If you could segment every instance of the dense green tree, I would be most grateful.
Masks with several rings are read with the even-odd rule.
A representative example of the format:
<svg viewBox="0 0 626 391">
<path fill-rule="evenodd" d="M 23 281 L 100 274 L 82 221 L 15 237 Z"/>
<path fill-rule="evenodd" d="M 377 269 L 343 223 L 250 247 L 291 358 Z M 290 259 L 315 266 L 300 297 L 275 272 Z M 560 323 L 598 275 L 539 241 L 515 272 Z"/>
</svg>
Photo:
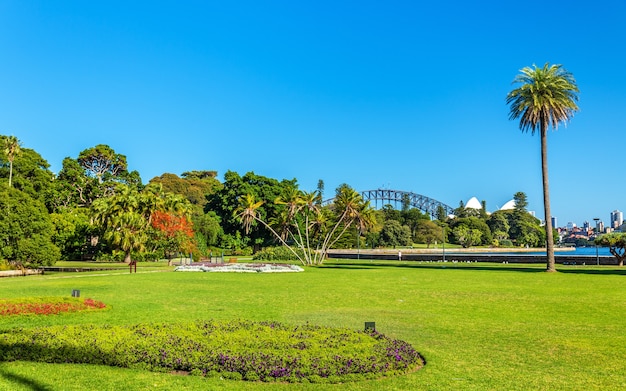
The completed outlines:
<svg viewBox="0 0 626 391">
<path fill-rule="evenodd" d="M 514 210 L 517 212 L 522 212 L 526 213 L 528 204 L 527 197 L 525 193 L 523 192 L 516 192 L 513 197 L 514 201 Z"/>
<path fill-rule="evenodd" d="M 193 217 L 194 230 L 198 238 L 199 246 L 205 248 L 213 247 L 218 245 L 220 239 L 223 234 L 223 230 L 220 224 L 220 219 L 215 212 L 211 211 L 205 214 L 197 215 Z"/>
<path fill-rule="evenodd" d="M 92 203 L 94 225 L 102 229 L 104 239 L 108 241 L 114 246 L 124 252 L 124 262 L 131 263 L 131 252 L 136 251 L 143 251 L 148 241 L 149 216 L 153 210 L 147 205 L 154 205 L 153 200 L 143 200 L 141 195 L 134 189 L 124 186 L 119 188 L 114 195 L 98 199 Z"/>
<path fill-rule="evenodd" d="M 419 225 L 424 221 L 430 221 L 429 215 L 422 213 L 419 209 L 415 208 L 411 208 L 401 211 L 401 218 L 402 224 L 407 226 L 410 228 L 412 236 L 415 236 Z"/>
<path fill-rule="evenodd" d="M 77 159 L 66 157 L 63 161 L 63 166 L 56 179 L 54 193 L 49 203 L 49 208 L 56 212 L 60 208 L 75 207 L 90 207 L 93 202 L 99 198 L 112 196 L 120 184 L 139 190 L 143 187 L 139 173 L 135 170 L 129 173 L 125 156 L 117 153 L 107 145 L 99 145 L 81 151 Z"/>
<path fill-rule="evenodd" d="M 323 180 L 321 179 L 319 179 L 317 185 L 317 191 L 319 195 L 319 198 L 318 203 L 321 204 L 323 200 L 324 194 L 325 184 Z"/>
<path fill-rule="evenodd" d="M 48 162 L 35 151 L 27 148 L 21 148 L 19 154 L 15 155 L 14 160 L 12 178 L 12 187 L 20 190 L 32 197 L 45 202 L 53 186 L 54 174 L 50 171 Z M 0 177 L 7 178 L 11 175 L 9 167 L 3 165 L 0 169 Z M 1 158 L 6 160 L 6 157 Z"/>
<path fill-rule="evenodd" d="M 440 205 L 439 204 L 436 210 L 436 219 L 441 222 L 445 222 L 447 219 L 447 215 L 446 211 L 444 207 Z"/>
<path fill-rule="evenodd" d="M 385 247 L 408 246 L 412 244 L 411 233 L 409 227 L 401 225 L 399 221 L 392 219 L 386 221 L 383 228 L 380 233 L 379 244 Z"/>
<path fill-rule="evenodd" d="M 242 196 L 251 195 L 257 201 L 263 201 L 256 211 L 258 219 L 268 222 L 278 217 L 283 206 L 275 203 L 276 198 L 283 195 L 287 188 L 297 187 L 296 179 L 279 181 L 275 179 L 262 176 L 249 172 L 242 176 L 232 171 L 227 171 L 224 176 L 223 187 L 208 197 L 208 202 L 205 207 L 205 212 L 214 211 L 221 220 L 222 227 L 225 235 L 230 235 L 234 238 L 237 231 L 242 237 L 246 236 L 255 246 L 270 245 L 276 243 L 276 239 L 271 231 L 263 225 L 252 225 L 248 234 L 243 236 L 241 223 L 234 212 L 240 207 Z"/>
<path fill-rule="evenodd" d="M 482 233 L 479 229 L 471 228 L 466 225 L 460 224 L 452 229 L 452 233 L 455 239 L 455 241 L 465 248 L 480 244 L 481 240 Z"/>
<path fill-rule="evenodd" d="M 82 260 L 92 255 L 90 243 L 91 238 L 97 236 L 97 232 L 94 229 L 89 220 L 89 210 L 85 208 L 77 208 L 71 209 L 67 208 L 55 213 L 49 214 L 54 227 L 54 232 L 52 236 L 52 241 L 61 251 L 62 259 L 67 260 Z"/>
<path fill-rule="evenodd" d="M 158 177 L 152 178 L 149 183 L 152 184 L 160 184 L 165 192 L 169 192 L 182 195 L 197 209 L 197 214 L 202 213 L 207 202 L 207 197 L 213 194 L 217 191 L 222 188 L 222 184 L 215 178 L 216 171 L 193 171 L 183 173 L 182 177 L 169 173 L 165 173 Z"/>
<path fill-rule="evenodd" d="M 443 232 L 442 228 L 438 224 L 433 221 L 425 219 L 418 220 L 415 232 L 413 238 L 416 243 L 426 243 L 428 248 L 430 248 L 430 245 L 437 242 L 442 243 L 443 241 Z"/>
<path fill-rule="evenodd" d="M 499 241 L 509 239 L 509 234 L 510 226 L 506 211 L 497 211 L 492 213 L 489 217 L 486 222 L 492 234 L 493 238 Z M 511 215 L 510 211 L 508 214 Z"/>
<path fill-rule="evenodd" d="M 468 214 L 468 210 L 465 205 L 465 203 L 461 200 L 458 207 L 454 209 L 453 214 L 456 218 L 464 218 L 469 216 Z"/>
<path fill-rule="evenodd" d="M 539 220 L 527 212 L 514 210 L 512 211 L 503 211 L 503 215 L 507 216 L 510 228 L 509 229 L 509 238 L 519 246 L 532 247 L 541 246 L 545 241 L 545 231 L 541 226 Z"/>
<path fill-rule="evenodd" d="M 107 145 L 100 144 L 94 147 L 81 151 L 78 156 L 77 161 L 84 170 L 87 176 L 95 178 L 101 184 L 110 179 L 123 177 L 127 170 L 127 165 L 126 156 L 116 153 L 112 148 Z"/>
<path fill-rule="evenodd" d="M 491 245 L 493 239 L 491 231 L 485 221 L 477 217 L 471 216 L 472 217 L 459 218 L 453 219 L 450 225 L 454 233 L 455 228 L 461 226 L 465 226 L 471 230 L 475 230 L 481 233 L 479 236 L 480 240 L 476 243 L 474 241 L 475 235 L 468 236 L 472 239 L 470 245 Z M 458 243 L 462 245 L 464 243 Z"/>
<path fill-rule="evenodd" d="M 0 258 L 26 266 L 42 266 L 54 264 L 61 256 L 59 249 L 52 242 L 52 236 L 54 228 L 43 202 L 30 196 L 26 193 L 14 188 L 0 187 L 0 208 L 3 212 L 0 216 Z"/>
<path fill-rule="evenodd" d="M 402 215 L 400 211 L 396 209 L 390 204 L 385 204 L 381 209 L 385 221 L 394 220 L 398 221 L 401 225 L 402 223 Z"/>
<path fill-rule="evenodd" d="M 551 65 L 547 63 L 541 68 L 536 66 L 523 68 L 520 74 L 514 78 L 514 84 L 522 84 L 507 95 L 506 102 L 510 107 L 509 119 L 520 119 L 520 129 L 524 132 L 530 130 L 533 135 L 537 130 L 540 135 L 545 225 L 547 258 L 547 271 L 552 272 L 556 271 L 554 253 L 554 245 L 549 192 L 547 138 L 547 132 L 550 127 L 557 130 L 559 123 L 569 121 L 578 109 L 577 103 L 579 90 L 572 74 L 568 72 L 560 65 Z"/>
</svg>

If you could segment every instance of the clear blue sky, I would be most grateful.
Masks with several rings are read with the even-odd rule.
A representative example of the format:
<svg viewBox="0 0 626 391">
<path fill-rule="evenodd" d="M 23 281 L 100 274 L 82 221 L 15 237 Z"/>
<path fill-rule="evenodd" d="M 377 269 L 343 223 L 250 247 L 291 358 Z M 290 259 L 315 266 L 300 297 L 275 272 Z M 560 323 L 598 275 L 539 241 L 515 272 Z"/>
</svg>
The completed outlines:
<svg viewBox="0 0 626 391">
<path fill-rule="evenodd" d="M 327 196 L 344 181 L 359 191 L 383 187 L 420 193 L 456 207 L 473 196 L 485 201 L 490 212 L 510 200 L 517 190 L 527 193 L 530 208 L 543 217 L 539 136 L 521 133 L 517 122 L 509 121 L 505 97 L 521 67 L 548 62 L 561 64 L 576 77 L 580 90 L 580 111 L 567 126 L 549 134 L 549 157 L 552 210 L 561 227 L 571 220 L 579 225 L 598 216 L 607 223 L 612 209 L 626 210 L 626 183 L 623 172 L 626 137 L 626 61 L 625 3 L 621 0 L 592 3 L 563 1 L 491 2 L 444 1 L 436 2 L 394 1 L 40 1 L 0 0 L 0 134 L 15 134 L 27 148 L 35 149 L 58 171 L 65 156 L 76 158 L 81 150 L 104 143 L 127 156 L 130 170 L 138 170 L 145 182 L 165 172 L 179 174 L 191 170 L 205 170 L 249 172 L 280 179 L 297 178 L 302 189 L 314 190 L 319 179 L 325 180 Z"/>
</svg>

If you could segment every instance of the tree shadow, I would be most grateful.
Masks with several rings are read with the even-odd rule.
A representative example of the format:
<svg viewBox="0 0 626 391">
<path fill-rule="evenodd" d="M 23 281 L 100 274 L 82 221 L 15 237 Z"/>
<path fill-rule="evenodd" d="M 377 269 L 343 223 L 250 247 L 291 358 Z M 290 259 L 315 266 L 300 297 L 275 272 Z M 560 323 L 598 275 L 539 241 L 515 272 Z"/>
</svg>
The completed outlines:
<svg viewBox="0 0 626 391">
<path fill-rule="evenodd" d="M 55 389 L 50 386 L 30 378 L 10 372 L 4 368 L 0 366 L 0 378 L 6 379 L 9 382 L 23 387 L 33 391 L 51 391 Z"/>
</svg>

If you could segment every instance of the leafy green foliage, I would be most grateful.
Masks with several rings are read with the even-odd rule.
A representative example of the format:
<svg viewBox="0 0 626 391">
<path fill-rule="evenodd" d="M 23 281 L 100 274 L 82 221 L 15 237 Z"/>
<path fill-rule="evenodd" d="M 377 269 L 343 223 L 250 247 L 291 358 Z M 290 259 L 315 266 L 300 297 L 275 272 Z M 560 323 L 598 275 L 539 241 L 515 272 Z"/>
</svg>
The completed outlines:
<svg viewBox="0 0 626 391">
<path fill-rule="evenodd" d="M 401 225 L 400 221 L 394 220 L 387 220 L 384 225 L 380 233 L 379 244 L 383 246 L 393 247 L 398 246 L 406 246 L 411 245 L 412 241 L 411 236 L 411 232 L 409 227 Z"/>
<path fill-rule="evenodd" d="M 457 239 L 457 243 L 465 247 L 482 244 L 483 245 L 491 245 L 492 241 L 492 235 L 488 225 L 486 224 L 484 220 L 478 217 L 470 216 L 471 217 L 457 218 L 452 221 L 450 225 L 454 237 L 458 238 L 459 231 L 455 234 L 455 229 L 462 227 L 466 227 L 469 231 L 462 230 L 464 239 L 463 240 Z"/>
<path fill-rule="evenodd" d="M 165 192 L 169 192 L 181 195 L 187 199 L 194 207 L 198 211 L 193 214 L 201 214 L 207 202 L 207 197 L 213 194 L 217 191 L 222 188 L 222 184 L 214 177 L 218 174 L 214 171 L 192 171 L 183 173 L 181 178 L 174 174 L 169 173 L 165 173 L 158 177 L 152 178 L 149 183 L 152 184 L 160 184 Z"/>
<path fill-rule="evenodd" d="M 287 248 L 283 246 L 277 247 L 269 247 L 255 253 L 252 260 L 259 261 L 289 261 L 294 260 L 294 254 Z M 304 258 L 303 249 L 295 249 L 295 251 L 299 253 L 302 258 Z"/>
<path fill-rule="evenodd" d="M 618 262 L 619 266 L 623 266 L 624 262 L 626 258 L 626 233 L 611 233 L 599 236 L 595 240 L 595 244 L 602 246 L 607 246 Z"/>
<path fill-rule="evenodd" d="M 392 339 L 375 332 L 359 332 L 351 330 L 306 325 L 292 327 L 273 322 L 230 321 L 229 322 L 199 321 L 188 324 L 138 324 L 130 327 L 85 325 L 77 326 L 54 326 L 12 330 L 0 334 L 0 361 L 26 360 L 56 363 L 83 363 L 147 369 L 154 371 L 186 371 L 198 374 L 218 373 L 227 378 L 235 380 L 248 380 L 302 382 L 320 382 L 322 378 L 332 383 L 357 379 L 361 376 L 371 375 L 375 377 L 405 373 L 420 367 L 425 363 L 420 355 L 406 342 Z"/>
<path fill-rule="evenodd" d="M 222 188 L 209 196 L 205 211 L 214 211 L 220 219 L 224 234 L 232 238 L 236 237 L 238 231 L 241 237 L 248 237 L 250 243 L 259 247 L 276 244 L 276 240 L 271 230 L 260 224 L 253 224 L 248 234 L 246 235 L 240 221 L 234 214 L 235 210 L 239 207 L 241 198 L 250 195 L 257 201 L 262 203 L 257 210 L 257 216 L 264 221 L 269 221 L 280 216 L 281 206 L 274 203 L 275 199 L 284 194 L 288 188 L 297 187 L 295 179 L 279 181 L 275 179 L 258 175 L 253 172 L 249 172 L 242 176 L 232 171 L 227 171 L 224 175 L 224 182 Z M 243 245 L 249 243 L 244 241 Z"/>
<path fill-rule="evenodd" d="M 61 256 L 58 247 L 52 243 L 53 226 L 44 204 L 40 201 L 32 198 L 27 194 L 14 188 L 0 187 L 0 208 L 3 212 L 0 216 L 0 256 L 1 257 L 28 267 L 33 267 L 54 264 Z"/>
</svg>

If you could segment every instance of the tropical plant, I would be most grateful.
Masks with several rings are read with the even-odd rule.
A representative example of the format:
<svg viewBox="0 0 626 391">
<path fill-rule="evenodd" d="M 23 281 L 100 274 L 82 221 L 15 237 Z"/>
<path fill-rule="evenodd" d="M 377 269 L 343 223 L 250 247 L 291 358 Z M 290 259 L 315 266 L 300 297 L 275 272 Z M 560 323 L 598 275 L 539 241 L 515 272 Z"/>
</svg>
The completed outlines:
<svg viewBox="0 0 626 391">
<path fill-rule="evenodd" d="M 20 154 L 21 150 L 21 144 L 17 137 L 10 135 L 12 136 L 5 136 L 3 142 L 4 140 L 3 150 L 9 162 L 9 177 L 8 184 L 10 188 L 12 186 L 13 164 L 15 157 Z"/>
<path fill-rule="evenodd" d="M 234 212 L 234 216 L 238 219 L 248 234 L 254 224 L 258 222 L 270 231 L 278 241 L 289 249 L 294 256 L 304 265 L 322 265 L 328 250 L 340 239 L 350 226 L 355 225 L 360 233 L 367 231 L 374 223 L 373 211 L 368 202 L 364 202 L 359 194 L 347 185 L 338 187 L 334 203 L 330 206 L 325 208 L 320 206 L 320 192 L 305 193 L 293 187 L 286 190 L 284 195 L 276 198 L 275 204 L 283 206 L 283 216 L 272 220 L 278 230 L 263 220 L 258 214 L 258 210 L 264 202 L 255 200 L 254 195 L 248 194 L 240 198 L 240 205 Z"/>
<path fill-rule="evenodd" d="M 148 233 L 156 211 L 168 212 L 177 219 L 183 219 L 187 223 L 190 210 L 189 202 L 180 196 L 162 193 L 159 186 L 150 186 L 140 192 L 133 187 L 119 184 L 111 197 L 97 199 L 92 205 L 93 224 L 103 229 L 103 238 L 123 251 L 125 255 L 124 260 L 127 264 L 131 262 L 131 252 L 136 251 L 143 251 L 146 247 L 149 237 Z M 181 230 L 187 232 L 190 228 L 189 224 L 175 224 L 175 230 Z M 165 224 L 158 225 L 154 228 L 165 230 Z M 185 232 L 182 236 L 188 236 Z M 184 240 L 180 242 L 182 247 Z"/>
<path fill-rule="evenodd" d="M 535 65 L 523 68 L 515 78 L 513 84 L 522 84 L 507 95 L 506 102 L 510 107 L 509 119 L 520 119 L 519 127 L 524 132 L 530 130 L 533 135 L 537 130 L 540 135 L 543 189 L 547 259 L 547 271 L 551 272 L 555 271 L 554 244 L 550 205 L 547 154 L 547 133 L 549 126 L 556 130 L 559 124 L 568 122 L 579 109 L 576 103 L 579 90 L 572 74 L 568 72 L 560 65 L 551 65 L 547 63 L 540 68 Z"/>
</svg>

